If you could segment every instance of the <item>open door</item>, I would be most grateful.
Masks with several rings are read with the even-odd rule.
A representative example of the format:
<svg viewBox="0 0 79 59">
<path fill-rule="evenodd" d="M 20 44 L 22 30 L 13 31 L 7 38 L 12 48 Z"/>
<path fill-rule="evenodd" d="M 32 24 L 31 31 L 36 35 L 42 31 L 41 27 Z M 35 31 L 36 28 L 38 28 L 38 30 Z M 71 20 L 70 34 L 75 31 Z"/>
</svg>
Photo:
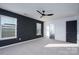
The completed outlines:
<svg viewBox="0 0 79 59">
<path fill-rule="evenodd" d="M 77 43 L 77 20 L 73 20 L 75 21 L 67 21 L 66 24 L 66 41 L 72 43 Z"/>
</svg>

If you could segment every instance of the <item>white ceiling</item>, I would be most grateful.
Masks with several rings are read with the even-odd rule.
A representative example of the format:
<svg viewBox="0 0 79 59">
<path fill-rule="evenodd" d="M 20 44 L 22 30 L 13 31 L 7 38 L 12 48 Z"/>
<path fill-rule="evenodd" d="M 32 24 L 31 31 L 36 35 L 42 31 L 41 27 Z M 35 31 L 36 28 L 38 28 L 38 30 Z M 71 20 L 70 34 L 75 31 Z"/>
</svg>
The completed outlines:
<svg viewBox="0 0 79 59">
<path fill-rule="evenodd" d="M 79 15 L 79 4 L 77 3 L 48 3 L 50 4 L 46 3 L 0 3 L 0 7 L 7 10 L 17 13 L 27 16 L 33 18 L 43 21 L 45 21 L 50 19 L 54 20 L 52 19 L 57 19 L 66 17 Z M 37 10 L 45 10 L 47 14 L 48 13 L 53 13 L 54 15 L 53 16 L 45 17 L 44 17 L 40 19 L 40 18 L 41 15 L 35 11 Z"/>
</svg>

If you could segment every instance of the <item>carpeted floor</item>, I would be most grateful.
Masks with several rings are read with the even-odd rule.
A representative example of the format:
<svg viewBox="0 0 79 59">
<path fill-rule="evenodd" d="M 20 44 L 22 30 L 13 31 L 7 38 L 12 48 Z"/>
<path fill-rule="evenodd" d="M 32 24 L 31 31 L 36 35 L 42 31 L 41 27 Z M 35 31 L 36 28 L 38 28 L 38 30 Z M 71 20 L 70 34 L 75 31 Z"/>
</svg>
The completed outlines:
<svg viewBox="0 0 79 59">
<path fill-rule="evenodd" d="M 64 46 L 57 47 L 53 47 L 55 46 L 48 47 L 48 45 L 53 44 L 51 45 L 56 44 L 58 45 L 63 44 L 61 45 L 66 44 L 70 44 L 72 43 L 61 42 L 63 41 L 59 41 L 52 39 L 42 38 L 38 38 L 33 40 L 23 42 L 22 44 L 18 44 L 4 48 L 1 48 L 0 51 L 0 55 L 72 55 L 77 54 L 75 55 L 79 54 L 79 48 L 77 47 L 62 47 Z"/>
</svg>

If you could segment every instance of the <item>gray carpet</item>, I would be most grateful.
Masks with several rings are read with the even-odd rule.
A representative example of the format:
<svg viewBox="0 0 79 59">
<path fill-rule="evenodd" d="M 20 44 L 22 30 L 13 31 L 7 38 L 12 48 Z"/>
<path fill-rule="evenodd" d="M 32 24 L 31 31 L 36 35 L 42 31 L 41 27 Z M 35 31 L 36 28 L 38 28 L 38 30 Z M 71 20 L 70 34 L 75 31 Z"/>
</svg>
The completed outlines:
<svg viewBox="0 0 79 59">
<path fill-rule="evenodd" d="M 79 48 L 77 47 L 44 47 L 48 44 L 71 44 L 69 43 L 64 42 L 51 39 L 41 38 L 37 38 L 39 39 L 35 39 L 30 41 L 25 41 L 24 43 L 15 45 L 13 46 L 8 47 L 0 49 L 0 55 L 70 55 L 73 54 L 71 55 L 79 54 Z"/>
</svg>

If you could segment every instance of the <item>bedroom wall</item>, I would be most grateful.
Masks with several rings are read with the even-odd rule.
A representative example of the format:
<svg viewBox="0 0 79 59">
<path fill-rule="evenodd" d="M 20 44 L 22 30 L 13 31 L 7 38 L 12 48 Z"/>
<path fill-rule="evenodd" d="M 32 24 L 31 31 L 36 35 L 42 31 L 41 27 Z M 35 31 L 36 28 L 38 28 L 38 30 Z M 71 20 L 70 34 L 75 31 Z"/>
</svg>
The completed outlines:
<svg viewBox="0 0 79 59">
<path fill-rule="evenodd" d="M 55 40 L 66 41 L 66 21 L 77 20 L 77 43 L 79 43 L 79 16 L 73 16 L 71 17 L 67 17 L 65 18 L 52 20 L 52 19 L 49 21 L 45 22 L 45 32 L 43 33 L 47 32 L 46 28 L 47 26 L 48 28 L 49 24 L 54 24 L 55 28 Z M 47 36 L 45 35 L 44 35 L 45 37 Z"/>
<path fill-rule="evenodd" d="M 40 21 L 27 17 L 14 13 L 3 9 L 0 9 L 0 14 L 3 15 L 4 15 L 17 18 L 17 38 L 13 39 L 1 40 L 0 41 L 0 47 L 3 46 L 11 44 L 20 42 L 28 40 L 31 40 L 39 37 L 43 37 L 43 23 L 44 22 Z M 42 25 L 41 24 L 42 28 L 41 31 L 42 35 L 37 36 L 36 33 L 36 23 L 41 23 Z M 21 40 L 18 39 L 21 38 Z"/>
</svg>

